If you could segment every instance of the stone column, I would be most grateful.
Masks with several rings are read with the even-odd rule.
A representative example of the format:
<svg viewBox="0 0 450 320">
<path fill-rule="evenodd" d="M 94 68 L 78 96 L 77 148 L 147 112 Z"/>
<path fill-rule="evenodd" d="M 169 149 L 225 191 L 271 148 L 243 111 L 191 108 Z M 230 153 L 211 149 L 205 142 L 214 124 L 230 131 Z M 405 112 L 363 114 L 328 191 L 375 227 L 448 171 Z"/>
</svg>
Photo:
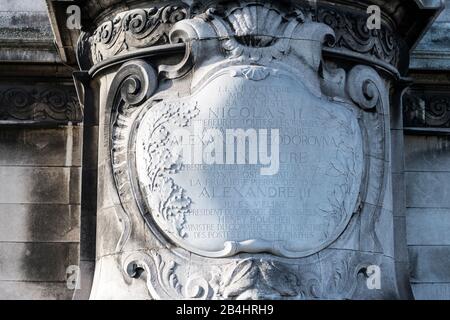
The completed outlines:
<svg viewBox="0 0 450 320">
<path fill-rule="evenodd" d="M 391 181 L 403 154 L 391 127 L 390 107 L 408 64 L 409 51 L 418 27 L 407 36 L 399 26 L 409 13 L 421 10 L 417 4 L 397 10 L 392 1 L 364 1 L 364 5 L 349 1 L 285 1 L 276 4 L 268 1 L 195 1 L 190 5 L 180 1 L 169 4 L 149 1 L 142 6 L 113 10 L 96 20 L 100 23 L 80 36 L 79 61 L 89 79 L 85 88 L 94 98 L 90 107 L 98 111 L 98 159 L 96 267 L 91 298 L 178 299 L 390 299 L 410 297 L 404 244 L 399 236 L 395 208 L 400 208 Z M 381 29 L 368 30 L 366 9 L 369 4 L 381 5 Z"/>
</svg>

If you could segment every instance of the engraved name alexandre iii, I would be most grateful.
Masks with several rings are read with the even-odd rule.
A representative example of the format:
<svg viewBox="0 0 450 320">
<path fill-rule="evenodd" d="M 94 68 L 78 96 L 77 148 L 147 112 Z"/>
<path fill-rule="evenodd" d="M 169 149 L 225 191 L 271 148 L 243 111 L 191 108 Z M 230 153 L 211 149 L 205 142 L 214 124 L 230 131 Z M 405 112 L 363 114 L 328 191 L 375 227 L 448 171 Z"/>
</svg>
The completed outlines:
<svg viewBox="0 0 450 320">
<path fill-rule="evenodd" d="M 287 13 L 267 4 L 249 3 L 218 10 L 211 9 L 190 19 L 184 19 L 174 24 L 168 37 L 172 43 L 186 42 L 186 56 L 177 66 L 159 66 L 159 73 L 174 82 L 172 89 L 158 87 L 158 71 L 144 60 L 129 61 L 120 68 L 111 86 L 110 102 L 112 106 L 111 153 L 114 178 L 124 211 L 121 218 L 123 229 L 117 248 L 118 252 L 126 245 L 131 233 L 131 214 L 142 214 L 149 230 L 166 249 L 127 254 L 122 261 L 124 270 L 133 277 L 138 267 L 148 271 L 147 283 L 152 298 L 291 298 L 295 299 L 329 297 L 339 291 L 351 292 L 347 279 L 356 275 L 362 266 L 350 255 L 347 262 L 337 261 L 338 271 L 319 271 L 311 266 L 318 263 L 315 254 L 330 246 L 346 231 L 368 193 L 375 197 L 382 197 L 381 183 L 366 184 L 368 171 L 377 173 L 373 179 L 383 179 L 383 170 L 366 161 L 365 146 L 369 143 L 384 157 L 384 135 L 382 120 L 378 118 L 385 106 L 381 79 L 373 69 L 361 65 L 349 70 L 332 68 L 321 60 L 323 42 L 334 37 L 334 31 L 326 24 L 313 22 L 310 16 L 300 10 Z M 252 132 L 279 132 L 278 141 L 259 135 L 264 150 L 246 155 L 241 164 L 228 165 L 222 160 L 231 154 L 239 157 L 239 145 L 226 148 L 224 139 L 211 139 L 210 133 L 238 129 L 248 133 L 240 142 L 241 151 L 251 144 Z M 179 152 L 179 138 L 173 133 L 181 131 L 201 144 L 202 155 L 214 160 L 207 163 L 192 162 Z M 279 167 L 275 174 L 267 175 L 260 174 L 266 163 L 248 160 L 257 155 L 267 158 L 271 150 L 279 152 Z"/>
</svg>

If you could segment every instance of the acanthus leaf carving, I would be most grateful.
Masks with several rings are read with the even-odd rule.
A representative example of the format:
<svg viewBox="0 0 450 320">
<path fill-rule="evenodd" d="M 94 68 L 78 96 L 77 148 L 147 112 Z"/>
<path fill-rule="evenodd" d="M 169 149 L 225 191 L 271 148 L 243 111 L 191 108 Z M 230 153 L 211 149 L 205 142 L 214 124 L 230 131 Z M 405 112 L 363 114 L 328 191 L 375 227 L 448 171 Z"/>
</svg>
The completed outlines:
<svg viewBox="0 0 450 320">
<path fill-rule="evenodd" d="M 168 5 L 161 7 L 153 7 L 145 9 L 135 9 L 119 14 L 112 19 L 101 24 L 93 33 L 89 40 L 91 48 L 91 56 L 94 64 L 116 55 L 130 50 L 168 43 L 168 34 L 170 29 L 173 24 L 187 17 L 187 8 L 182 4 L 178 5 Z"/>
<path fill-rule="evenodd" d="M 382 29 L 369 30 L 367 27 L 367 20 L 366 16 L 358 14 L 355 12 L 339 11 L 332 7 L 323 6 L 318 6 L 317 15 L 315 19 L 319 22 L 329 25 L 336 32 L 336 41 L 330 47 L 349 50 L 357 53 L 370 55 L 376 58 L 395 66 L 399 63 L 400 50 L 397 44 L 398 40 L 395 36 L 393 31 L 386 24 L 382 24 Z"/>
<path fill-rule="evenodd" d="M 380 30 L 369 30 L 366 25 L 367 17 L 365 12 L 347 11 L 318 3 L 316 10 L 306 6 L 292 6 L 286 13 L 266 3 L 256 2 L 251 7 L 243 0 L 240 5 L 229 8 L 211 4 L 206 12 L 196 16 L 205 20 L 212 21 L 218 17 L 227 20 L 234 15 L 245 14 L 248 18 L 243 20 L 231 19 L 225 28 L 236 33 L 234 38 L 226 41 L 225 45 L 231 54 L 241 54 L 242 47 L 238 50 L 235 42 L 246 45 L 245 53 L 257 59 L 260 52 L 248 48 L 269 47 L 274 41 L 273 34 L 285 31 L 286 22 L 297 19 L 300 23 L 309 17 L 313 21 L 329 26 L 336 35 L 336 40 L 327 42 L 326 47 L 343 53 L 350 52 L 357 54 L 370 56 L 398 68 L 400 61 L 401 48 L 400 41 L 388 23 L 383 22 Z M 97 28 L 89 38 L 80 42 L 79 59 L 84 61 L 89 49 L 85 48 L 88 41 L 90 44 L 91 60 L 95 64 L 111 57 L 137 49 L 171 43 L 169 39 L 169 31 L 175 23 L 190 18 L 191 13 L 187 6 L 181 2 L 170 5 L 126 11 L 103 23 Z M 83 62 L 83 66 L 87 67 L 88 63 Z"/>
<path fill-rule="evenodd" d="M 238 260 L 234 259 L 212 264 L 207 267 L 196 266 L 196 271 L 187 278 L 183 273 L 184 268 L 177 257 L 171 258 L 163 251 L 151 250 L 151 251 L 130 254 L 124 261 L 124 267 L 129 277 L 140 278 L 143 270 L 148 273 L 146 277 L 149 290 L 153 299 L 181 299 L 202 300 L 206 299 L 217 300 L 278 300 L 282 299 L 295 300 L 302 300 L 351 298 L 358 285 L 358 274 L 370 265 L 377 264 L 376 260 L 366 259 L 360 261 L 350 254 L 328 257 L 332 263 L 319 271 L 316 264 L 325 263 L 321 260 L 313 261 L 309 264 L 298 264 L 285 261 L 279 261 L 271 257 L 249 257 Z"/>
</svg>

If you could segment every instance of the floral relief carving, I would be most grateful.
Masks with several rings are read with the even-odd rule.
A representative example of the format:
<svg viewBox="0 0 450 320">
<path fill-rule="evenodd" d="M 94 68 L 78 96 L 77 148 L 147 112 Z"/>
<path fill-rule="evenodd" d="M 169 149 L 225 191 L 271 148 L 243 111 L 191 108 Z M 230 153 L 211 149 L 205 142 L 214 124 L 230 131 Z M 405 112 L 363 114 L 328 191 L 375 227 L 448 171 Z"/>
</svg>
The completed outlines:
<svg viewBox="0 0 450 320">
<path fill-rule="evenodd" d="M 326 7 L 318 7 L 316 21 L 329 25 L 336 32 L 336 40 L 331 47 L 341 48 L 364 54 L 368 54 L 397 67 L 399 60 L 399 47 L 393 31 L 387 25 L 383 24 L 381 29 L 368 30 L 367 25 L 367 16 L 357 14 L 343 11 L 339 11 L 334 8 Z"/>
<path fill-rule="evenodd" d="M 176 258 L 172 260 L 163 252 L 152 250 L 147 253 L 130 254 L 125 261 L 125 267 L 130 275 L 136 275 L 137 268 L 141 268 L 148 272 L 147 281 L 153 299 L 185 299 L 202 300 L 206 299 L 215 300 L 277 300 L 281 299 L 296 300 L 335 299 L 339 297 L 351 298 L 357 287 L 357 278 L 359 273 L 374 262 L 359 262 L 348 254 L 337 257 L 330 257 L 332 265 L 319 270 L 316 264 L 321 264 L 320 260 L 305 264 L 299 264 L 278 260 L 268 257 L 251 257 L 224 261 L 220 263 L 215 263 L 207 268 L 197 267 L 196 271 L 187 278 L 183 274 L 183 266 Z"/>
<path fill-rule="evenodd" d="M 156 209 L 155 218 L 162 221 L 165 229 L 170 231 L 182 238 L 185 236 L 184 226 L 185 220 L 185 215 L 189 210 L 192 200 L 186 195 L 186 191 L 175 183 L 167 174 L 177 173 L 181 167 L 179 160 L 180 154 L 174 154 L 170 147 L 172 142 L 171 129 L 174 130 L 174 126 L 181 128 L 187 126 L 198 113 L 197 106 L 187 103 L 176 103 L 164 102 L 160 112 L 151 115 L 157 120 L 144 124 L 142 141 L 146 144 L 142 148 L 143 154 L 138 154 L 138 157 L 142 156 L 146 166 L 145 187 L 144 193 L 148 196 L 149 202 L 149 206 Z"/>
<path fill-rule="evenodd" d="M 261 53 L 250 48 L 267 47 L 273 44 L 274 38 L 270 35 L 283 33 L 289 21 L 295 19 L 301 22 L 308 16 L 314 21 L 328 25 L 333 29 L 336 35 L 336 41 L 326 43 L 326 47 L 368 55 L 397 67 L 399 63 L 400 50 L 399 41 L 388 24 L 383 23 L 381 29 L 369 30 L 366 25 L 367 17 L 365 12 L 350 12 L 319 4 L 316 9 L 305 7 L 291 7 L 288 12 L 283 12 L 270 5 L 264 4 L 260 6 L 248 6 L 246 2 L 242 2 L 240 6 L 234 7 L 230 10 L 223 6 L 217 6 L 211 5 L 202 17 L 212 20 L 217 17 L 224 19 L 242 14 L 247 15 L 251 19 L 230 19 L 226 27 L 230 30 L 235 31 L 236 37 L 227 40 L 224 47 L 233 54 L 246 54 L 257 58 Z M 190 18 L 190 13 L 183 3 L 154 7 L 127 11 L 101 24 L 92 34 L 89 38 L 91 58 L 94 64 L 113 56 L 136 49 L 166 44 L 170 44 L 169 37 L 170 29 L 176 22 Z M 235 42 L 244 44 L 246 48 L 243 53 L 243 47 L 238 47 Z M 255 37 L 253 33 L 257 30 L 260 36 Z"/>
</svg>

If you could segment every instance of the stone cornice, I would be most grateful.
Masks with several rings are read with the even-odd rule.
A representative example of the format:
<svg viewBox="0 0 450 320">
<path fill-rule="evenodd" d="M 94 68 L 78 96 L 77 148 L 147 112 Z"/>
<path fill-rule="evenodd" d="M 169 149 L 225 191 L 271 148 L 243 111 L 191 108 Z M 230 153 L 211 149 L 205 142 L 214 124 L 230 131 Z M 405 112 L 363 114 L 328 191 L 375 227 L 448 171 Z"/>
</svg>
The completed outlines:
<svg viewBox="0 0 450 320">
<path fill-rule="evenodd" d="M 200 15 L 208 8 L 216 6 L 212 4 L 188 7 L 181 2 L 175 2 L 163 6 L 135 9 L 122 12 L 102 23 L 96 30 L 89 33 L 83 33 L 79 42 L 78 55 L 80 64 L 83 69 L 88 69 L 99 62 L 144 48 L 159 45 L 169 44 L 169 33 L 172 26 L 176 22 L 193 16 Z M 336 41 L 328 46 L 329 52 L 336 52 L 343 56 L 348 55 L 351 59 L 358 58 L 365 58 L 376 64 L 383 65 L 390 65 L 394 71 L 398 66 L 402 70 L 406 68 L 405 64 L 400 64 L 400 54 L 408 55 L 401 39 L 394 33 L 393 27 L 384 21 L 380 30 L 368 30 L 366 26 L 367 15 L 365 11 L 353 9 L 346 7 L 338 7 L 328 4 L 319 4 L 317 8 L 301 3 L 294 3 L 283 8 L 288 14 L 297 10 L 303 11 L 305 15 L 310 15 L 313 21 L 322 22 L 332 27 L 336 34 Z"/>
<path fill-rule="evenodd" d="M 169 5 L 186 6 L 185 1 L 173 1 L 113 0 L 105 1 L 79 0 L 71 2 L 56 0 L 47 0 L 50 16 L 55 34 L 58 35 L 57 44 L 64 61 L 73 64 L 75 60 L 74 55 L 76 51 L 76 39 L 80 34 L 78 30 L 68 30 L 65 26 L 66 17 L 65 8 L 71 4 L 78 4 L 82 9 L 83 29 L 90 35 L 105 23 L 113 22 L 115 17 L 123 15 L 125 11 L 142 8 L 149 9 Z M 423 34 L 442 8 L 441 0 L 425 1 L 416 0 L 406 1 L 365 0 L 356 2 L 345 0 L 335 0 L 333 1 L 318 1 L 320 7 L 322 2 L 333 7 L 361 8 L 360 14 L 364 14 L 368 5 L 375 4 L 380 6 L 386 23 L 388 27 L 384 35 L 376 35 L 379 39 L 390 37 L 389 30 L 395 30 L 397 37 L 403 39 L 405 51 L 414 47 Z M 374 49 L 371 54 L 381 62 L 386 62 L 386 57 L 391 65 L 395 65 L 399 61 L 395 61 L 395 53 L 389 52 L 390 42 L 374 40 L 372 36 L 368 43 L 365 39 L 360 45 L 355 46 L 356 52 Z M 190 6 L 188 14 L 190 17 L 199 8 L 207 6 L 218 1 L 203 0 L 193 2 Z M 398 67 L 403 74 L 408 62 L 402 59 L 403 64 Z M 308 1 L 299 0 L 285 2 L 297 5 Z M 87 65 L 82 61 L 81 64 L 84 69 Z M 164 33 L 160 39 L 155 41 L 161 41 L 164 37 Z M 381 55 L 383 59 L 378 59 L 377 55 Z"/>
</svg>

